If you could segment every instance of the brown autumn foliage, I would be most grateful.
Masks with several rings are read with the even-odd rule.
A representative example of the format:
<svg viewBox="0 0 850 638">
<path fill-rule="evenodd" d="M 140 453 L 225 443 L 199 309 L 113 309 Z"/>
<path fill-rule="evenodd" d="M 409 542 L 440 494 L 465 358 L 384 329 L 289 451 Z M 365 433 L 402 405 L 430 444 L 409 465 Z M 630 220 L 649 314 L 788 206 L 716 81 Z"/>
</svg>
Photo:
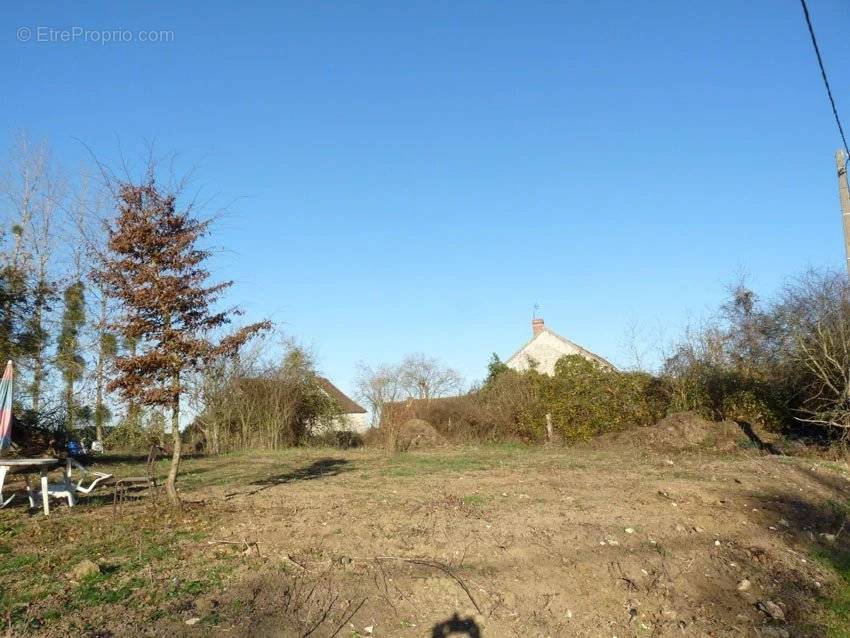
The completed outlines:
<svg viewBox="0 0 850 638">
<path fill-rule="evenodd" d="M 208 234 L 210 221 L 196 219 L 191 208 L 177 210 L 177 193 L 162 191 L 150 171 L 140 184 L 127 182 L 117 185 L 118 216 L 106 224 L 107 248 L 93 277 L 120 306 L 120 314 L 110 327 L 125 339 L 138 344 L 136 351 L 118 356 L 114 359 L 115 376 L 107 387 L 143 405 L 165 407 L 171 411 L 173 454 L 166 489 L 172 504 L 180 503 L 175 484 L 180 462 L 179 416 L 181 396 L 184 392 L 186 375 L 199 370 L 217 359 L 233 356 L 248 339 L 271 326 L 269 322 L 253 323 L 215 341 L 209 336 L 231 322 L 239 309 L 217 310 L 215 305 L 232 282 L 207 283 L 210 275 L 204 265 L 211 253 L 199 247 L 197 242 Z"/>
</svg>

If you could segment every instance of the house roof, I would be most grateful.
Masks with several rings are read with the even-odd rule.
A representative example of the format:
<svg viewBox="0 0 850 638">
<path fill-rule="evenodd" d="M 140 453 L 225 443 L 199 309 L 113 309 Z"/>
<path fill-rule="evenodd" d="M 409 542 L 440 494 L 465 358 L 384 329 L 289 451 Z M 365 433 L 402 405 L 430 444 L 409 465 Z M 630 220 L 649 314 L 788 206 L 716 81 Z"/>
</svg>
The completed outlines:
<svg viewBox="0 0 850 638">
<path fill-rule="evenodd" d="M 535 335 L 529 340 L 510 357 L 506 360 L 506 364 L 517 357 L 533 342 L 545 332 L 569 346 L 575 348 L 581 355 L 615 371 L 618 369 L 614 365 L 602 357 L 565 338 L 548 328 L 543 328 L 539 334 Z"/>
<path fill-rule="evenodd" d="M 326 378 L 319 376 L 316 377 L 319 387 L 329 396 L 337 402 L 342 412 L 346 414 L 361 413 L 366 413 L 366 410 L 345 394 Z"/>
</svg>

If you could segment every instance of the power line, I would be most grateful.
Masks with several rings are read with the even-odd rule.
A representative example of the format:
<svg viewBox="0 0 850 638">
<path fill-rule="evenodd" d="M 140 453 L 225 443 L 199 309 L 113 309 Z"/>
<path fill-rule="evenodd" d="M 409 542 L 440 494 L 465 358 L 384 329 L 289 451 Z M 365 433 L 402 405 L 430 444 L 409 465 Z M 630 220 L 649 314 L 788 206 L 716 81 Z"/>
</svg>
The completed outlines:
<svg viewBox="0 0 850 638">
<path fill-rule="evenodd" d="M 850 151 L 833 96 L 827 76 L 822 58 L 813 27 L 806 0 L 801 0 L 801 3 L 813 46 L 815 51 L 821 74 L 827 93 L 832 109 L 833 114 L 847 155 L 850 157 Z"/>
</svg>

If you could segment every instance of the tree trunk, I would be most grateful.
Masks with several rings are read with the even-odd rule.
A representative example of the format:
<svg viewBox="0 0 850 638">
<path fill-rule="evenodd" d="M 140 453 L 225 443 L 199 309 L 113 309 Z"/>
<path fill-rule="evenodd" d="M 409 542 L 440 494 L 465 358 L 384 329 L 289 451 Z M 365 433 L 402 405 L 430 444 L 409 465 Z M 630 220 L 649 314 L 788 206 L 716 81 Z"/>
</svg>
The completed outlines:
<svg viewBox="0 0 850 638">
<path fill-rule="evenodd" d="M 106 328 L 106 296 L 101 293 L 101 300 L 100 315 L 98 327 L 99 346 L 98 357 L 96 367 L 96 389 L 95 410 L 94 415 L 96 430 L 96 438 L 99 442 L 103 440 L 103 407 L 104 371 L 106 354 L 105 350 L 106 346 L 104 340 L 104 336 Z"/>
<path fill-rule="evenodd" d="M 166 490 L 169 500 L 174 507 L 180 507 L 181 502 L 176 487 L 176 483 L 181 455 L 181 438 L 179 428 L 179 393 L 176 397 L 172 406 L 172 441 L 173 449 L 171 463 L 166 483 Z M 179 383 L 179 379 L 175 378 L 174 383 L 176 387 Z"/>
<path fill-rule="evenodd" d="M 43 351 L 39 351 L 35 353 L 33 368 L 33 380 L 31 385 L 32 391 L 32 408 L 34 413 L 38 415 L 41 404 L 41 392 L 44 373 L 43 356 Z M 40 326 L 40 320 L 37 320 L 39 324 Z"/>
<path fill-rule="evenodd" d="M 74 392 L 74 385 L 73 381 L 66 381 L 65 395 L 66 409 L 67 413 L 66 418 L 66 431 L 69 435 L 73 433 L 75 428 Z"/>
</svg>

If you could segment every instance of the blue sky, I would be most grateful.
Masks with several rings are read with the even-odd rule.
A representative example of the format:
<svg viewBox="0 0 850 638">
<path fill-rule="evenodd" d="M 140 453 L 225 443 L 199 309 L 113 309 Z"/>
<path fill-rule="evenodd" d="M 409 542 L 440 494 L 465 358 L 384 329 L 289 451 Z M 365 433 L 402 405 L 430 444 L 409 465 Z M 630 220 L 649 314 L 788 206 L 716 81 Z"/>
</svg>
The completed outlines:
<svg viewBox="0 0 850 638">
<path fill-rule="evenodd" d="M 797 1 L 707 2 L 597 2 L 402 2 L 200 3 L 146 2 L 4 3 L 0 44 L 4 89 L 0 105 L 0 142 L 9 143 L 18 130 L 49 139 L 58 158 L 70 167 L 87 156 L 81 139 L 106 163 L 140 155 L 147 140 L 198 169 L 195 184 L 218 205 L 230 204 L 213 240 L 226 249 L 214 259 L 215 276 L 237 280 L 232 297 L 254 318 L 270 317 L 317 352 L 321 369 L 348 391 L 357 361 L 393 361 L 414 350 L 438 356 L 471 379 L 482 377 L 491 351 L 507 357 L 529 337 L 533 303 L 556 331 L 621 364 L 628 363 L 622 344 L 629 325 L 673 337 L 686 320 L 717 305 L 727 283 L 744 270 L 757 290 L 771 292 L 788 276 L 808 267 L 844 267 L 833 154 L 839 142 Z M 810 7 L 838 103 L 850 125 L 850 4 L 843 0 L 810 0 Z M 172 43 L 39 42 L 37 27 L 75 28 L 90 30 L 170 30 Z M 18 41 L 18 28 L 31 28 L 30 42 Z"/>
</svg>

